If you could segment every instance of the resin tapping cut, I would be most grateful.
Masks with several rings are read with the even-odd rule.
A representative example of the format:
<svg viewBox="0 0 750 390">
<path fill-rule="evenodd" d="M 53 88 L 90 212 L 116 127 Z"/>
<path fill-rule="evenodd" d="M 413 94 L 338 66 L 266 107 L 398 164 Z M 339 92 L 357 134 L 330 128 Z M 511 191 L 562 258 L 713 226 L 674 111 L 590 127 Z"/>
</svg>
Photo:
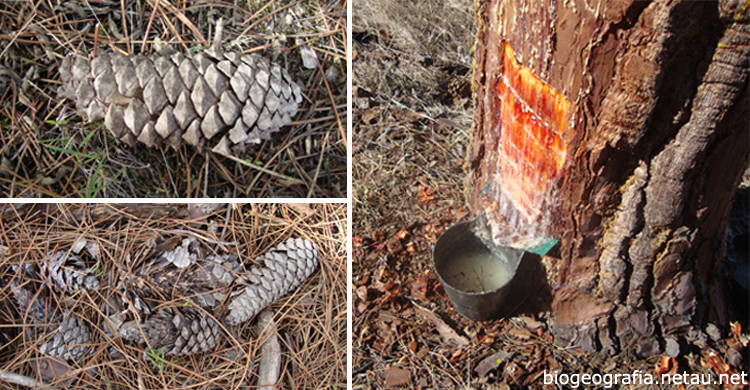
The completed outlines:
<svg viewBox="0 0 750 390">
<path fill-rule="evenodd" d="M 555 206 L 557 202 L 555 191 L 556 183 L 563 173 L 567 154 L 567 145 L 562 136 L 567 124 L 570 102 L 561 94 L 532 73 L 529 69 L 518 63 L 510 46 L 504 42 L 502 57 L 502 67 L 492 87 L 495 101 L 493 116 L 496 120 L 491 131 L 495 132 L 494 138 L 498 141 L 493 180 L 483 197 L 485 208 L 492 226 L 494 241 L 498 244 L 522 248 L 531 248 L 545 243 L 554 234 L 552 226 Z"/>
</svg>

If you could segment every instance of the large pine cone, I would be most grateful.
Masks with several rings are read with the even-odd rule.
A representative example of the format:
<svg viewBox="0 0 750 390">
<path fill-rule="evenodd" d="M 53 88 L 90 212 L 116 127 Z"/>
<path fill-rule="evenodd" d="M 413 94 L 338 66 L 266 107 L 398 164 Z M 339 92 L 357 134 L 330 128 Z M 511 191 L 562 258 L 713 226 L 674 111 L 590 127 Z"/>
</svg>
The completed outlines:
<svg viewBox="0 0 750 390">
<path fill-rule="evenodd" d="M 133 146 L 137 140 L 149 146 L 159 146 L 164 142 L 178 148 L 182 141 L 195 146 L 210 141 L 214 152 L 230 156 L 231 149 L 244 150 L 245 144 L 258 143 L 291 121 L 302 98 L 301 89 L 281 67 L 255 54 L 226 53 L 213 48 L 188 57 L 180 53 L 169 55 L 135 56 L 101 53 L 95 58 L 72 54 L 66 56 L 59 69 L 63 85 L 58 90 L 59 95 L 76 101 L 76 110 L 90 121 L 102 120 L 113 135 Z"/>
<path fill-rule="evenodd" d="M 247 321 L 263 309 L 302 283 L 315 269 L 318 263 L 318 251 L 314 244 L 310 241 L 298 238 L 292 238 L 274 248 L 255 260 L 259 263 L 266 265 L 261 267 L 255 266 L 250 269 L 246 278 L 247 283 L 242 291 L 229 304 L 230 313 L 226 317 L 227 324 L 234 325 Z"/>
<path fill-rule="evenodd" d="M 221 329 L 214 319 L 199 309 L 190 307 L 160 309 L 158 314 L 141 323 L 130 321 L 123 324 L 119 330 L 120 337 L 138 343 L 147 343 L 149 347 L 155 350 L 164 349 L 164 355 L 189 355 L 211 351 L 215 348 L 221 335 Z"/>
</svg>

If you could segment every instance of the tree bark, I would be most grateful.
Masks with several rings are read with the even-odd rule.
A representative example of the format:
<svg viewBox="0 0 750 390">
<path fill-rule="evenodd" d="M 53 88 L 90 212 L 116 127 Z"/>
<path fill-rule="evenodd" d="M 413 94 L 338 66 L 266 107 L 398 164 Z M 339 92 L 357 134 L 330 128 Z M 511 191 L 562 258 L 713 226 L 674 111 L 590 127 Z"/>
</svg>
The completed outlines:
<svg viewBox="0 0 750 390">
<path fill-rule="evenodd" d="M 511 234 L 544 234 L 560 238 L 560 258 L 545 258 L 556 342 L 593 351 L 602 349 L 610 353 L 625 351 L 643 357 L 665 352 L 675 356 L 687 342 L 703 344 L 708 323 L 723 328 L 728 324 L 721 267 L 724 234 L 731 200 L 748 160 L 750 102 L 747 85 L 750 53 L 750 15 L 739 1 L 701 2 L 686 1 L 572 0 L 478 0 L 476 18 L 478 37 L 475 64 L 475 119 L 470 159 L 470 195 L 475 213 L 487 212 L 495 221 L 493 233 L 500 242 Z M 536 91 L 557 104 L 545 106 L 523 91 Z M 558 127 L 550 117 L 563 116 Z M 518 64 L 503 57 L 511 52 Z M 526 209 L 537 207 L 536 214 Z"/>
</svg>

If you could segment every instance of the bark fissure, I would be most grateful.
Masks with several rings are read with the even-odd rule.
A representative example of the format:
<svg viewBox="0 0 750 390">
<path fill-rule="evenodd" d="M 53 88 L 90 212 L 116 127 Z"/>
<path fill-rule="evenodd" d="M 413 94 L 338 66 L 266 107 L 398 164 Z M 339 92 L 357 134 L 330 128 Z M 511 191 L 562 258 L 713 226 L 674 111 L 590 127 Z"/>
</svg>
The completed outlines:
<svg viewBox="0 0 750 390">
<path fill-rule="evenodd" d="M 641 318 L 640 324 L 651 322 L 654 327 L 633 326 L 634 332 L 623 331 L 619 335 L 621 345 L 636 341 L 636 354 L 644 356 L 660 352 L 650 337 L 638 342 L 632 335 L 636 333 L 647 336 L 654 332 L 665 335 L 687 331 L 694 322 L 701 279 L 695 277 L 688 254 L 698 232 L 683 224 L 683 214 L 688 198 L 688 185 L 693 182 L 692 176 L 697 174 L 696 167 L 700 167 L 705 159 L 707 147 L 713 140 L 714 132 L 723 116 L 737 100 L 738 95 L 747 79 L 750 36 L 746 25 L 734 23 L 726 30 L 717 47 L 716 52 L 693 101 L 690 120 L 681 127 L 674 139 L 654 158 L 650 165 L 651 176 L 645 188 L 644 225 L 630 249 L 630 259 L 634 270 L 631 276 L 627 305 L 618 309 L 616 315 L 622 328 L 639 323 L 628 320 L 631 315 Z M 643 311 L 652 305 L 654 310 L 651 315 Z"/>
<path fill-rule="evenodd" d="M 603 238 L 602 253 L 600 258 L 599 283 L 599 289 L 605 298 L 617 304 L 621 303 L 626 295 L 624 288 L 625 282 L 633 272 L 632 267 L 626 260 L 630 246 L 629 240 L 642 225 L 643 221 L 642 211 L 643 189 L 648 179 L 647 166 L 642 161 L 638 168 L 636 168 L 631 179 L 625 185 L 620 206 L 614 216 L 612 224 Z"/>
</svg>

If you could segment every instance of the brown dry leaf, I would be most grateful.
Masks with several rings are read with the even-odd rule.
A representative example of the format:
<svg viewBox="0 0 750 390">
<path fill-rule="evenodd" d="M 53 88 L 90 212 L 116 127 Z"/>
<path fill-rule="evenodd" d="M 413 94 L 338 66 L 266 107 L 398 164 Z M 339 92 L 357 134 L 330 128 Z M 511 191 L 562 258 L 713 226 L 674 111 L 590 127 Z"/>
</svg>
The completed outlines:
<svg viewBox="0 0 750 390">
<path fill-rule="evenodd" d="M 533 334 L 526 329 L 515 326 L 510 326 L 508 330 L 508 335 L 518 340 L 525 341 L 529 340 L 531 337 L 532 335 Z"/>
<path fill-rule="evenodd" d="M 456 363 L 456 362 L 464 359 L 466 355 L 466 352 L 461 348 L 459 348 L 459 349 L 453 352 L 451 358 L 448 360 L 452 363 Z"/>
<path fill-rule="evenodd" d="M 363 122 L 367 124 L 371 124 L 373 119 L 374 119 L 380 116 L 381 111 L 381 107 L 373 107 L 375 108 L 368 109 L 363 112 L 361 117 Z"/>
<path fill-rule="evenodd" d="M 397 255 L 401 253 L 404 249 L 400 239 L 396 236 L 393 236 L 386 241 L 386 246 L 390 254 L 395 255 Z"/>
<path fill-rule="evenodd" d="M 742 333 L 742 328 L 740 323 L 738 322 L 731 322 L 730 325 L 732 335 L 736 336 L 740 336 Z"/>
<path fill-rule="evenodd" d="M 453 215 L 454 215 L 456 220 L 461 220 L 467 216 L 468 214 L 469 216 L 469 211 L 465 209 L 461 208 L 462 209 L 454 210 L 453 211 Z"/>
<path fill-rule="evenodd" d="M 63 378 L 70 370 L 72 368 L 65 362 L 57 359 L 45 354 L 43 354 L 41 358 L 32 365 L 32 367 L 38 376 L 42 378 L 45 382 L 49 382 Z M 74 378 L 72 377 L 60 383 L 62 387 L 69 385 Z"/>
<path fill-rule="evenodd" d="M 425 275 L 421 275 L 416 281 L 412 283 L 411 288 L 411 296 L 414 298 L 419 299 L 423 301 L 428 301 L 429 299 L 427 295 L 429 291 L 429 282 L 430 284 L 429 278 Z"/>
<path fill-rule="evenodd" d="M 386 371 L 385 380 L 385 388 L 408 385 L 411 381 L 410 371 L 396 367 L 388 367 Z"/>
<path fill-rule="evenodd" d="M 392 111 L 393 115 L 396 119 L 400 121 L 415 122 L 424 119 L 425 115 L 414 112 L 409 110 L 401 109 L 393 109 Z"/>
<path fill-rule="evenodd" d="M 669 373 L 669 375 L 677 374 L 678 363 L 674 357 L 668 356 L 662 356 L 657 365 L 655 371 L 659 376 L 665 373 Z"/>
<path fill-rule="evenodd" d="M 712 368 L 718 375 L 725 374 L 730 370 L 730 366 L 723 361 L 722 357 L 718 355 L 715 351 L 710 351 L 707 355 L 704 361 L 704 365 Z"/>
<path fill-rule="evenodd" d="M 288 205 L 298 211 L 308 216 L 315 214 L 315 211 L 310 208 L 307 204 L 303 203 L 289 203 Z"/>
<path fill-rule="evenodd" d="M 419 203 L 424 204 L 435 198 L 435 191 L 427 187 L 420 185 L 418 187 L 418 193 Z"/>
<path fill-rule="evenodd" d="M 486 376 L 490 371 L 495 369 L 504 363 L 508 362 L 512 355 L 512 354 L 501 350 L 483 359 L 477 366 L 474 370 L 480 377 Z"/>
<path fill-rule="evenodd" d="M 466 338 L 457 334 L 455 330 L 454 330 L 443 321 L 435 314 L 419 305 L 413 304 L 417 310 L 425 319 L 433 324 L 442 338 L 447 342 L 452 342 L 459 346 L 464 346 L 469 345 L 469 340 Z"/>
<path fill-rule="evenodd" d="M 355 294 L 361 301 L 366 302 L 369 300 L 367 299 L 368 293 L 368 288 L 364 286 L 356 287 Z"/>
<path fill-rule="evenodd" d="M 544 323 L 540 321 L 538 321 L 530 317 L 524 316 L 520 316 L 518 317 L 525 326 L 529 331 L 534 332 L 544 327 Z"/>
</svg>

